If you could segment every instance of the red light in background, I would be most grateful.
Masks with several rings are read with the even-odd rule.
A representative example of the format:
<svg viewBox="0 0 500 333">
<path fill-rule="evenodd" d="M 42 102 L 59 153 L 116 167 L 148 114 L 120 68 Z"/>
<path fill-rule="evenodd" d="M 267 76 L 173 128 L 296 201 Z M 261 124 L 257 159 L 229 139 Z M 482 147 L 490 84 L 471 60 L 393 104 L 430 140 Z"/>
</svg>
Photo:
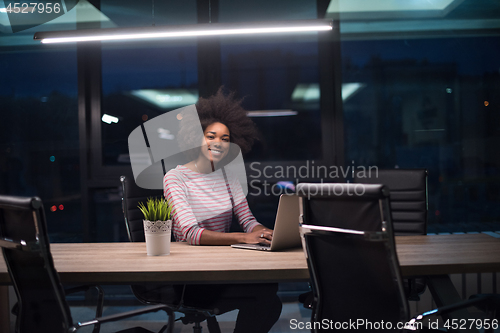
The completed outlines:
<svg viewBox="0 0 500 333">
<path fill-rule="evenodd" d="M 58 206 L 59 210 L 64 210 L 64 206 L 61 204 Z"/>
<path fill-rule="evenodd" d="M 53 213 L 54 212 L 58 209 L 57 208 L 54 204 L 54 206 L 51 206 L 50 209 Z"/>
<path fill-rule="evenodd" d="M 436 210 L 435 213 L 436 216 L 439 216 L 440 215 L 440 211 L 438 210 Z"/>
</svg>

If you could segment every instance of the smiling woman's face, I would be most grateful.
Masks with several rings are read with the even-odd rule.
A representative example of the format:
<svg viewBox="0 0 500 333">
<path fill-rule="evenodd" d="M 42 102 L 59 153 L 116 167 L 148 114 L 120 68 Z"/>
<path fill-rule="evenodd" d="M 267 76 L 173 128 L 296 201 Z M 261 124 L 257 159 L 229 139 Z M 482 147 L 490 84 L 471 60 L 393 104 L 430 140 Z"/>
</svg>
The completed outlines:
<svg viewBox="0 0 500 333">
<path fill-rule="evenodd" d="M 228 128 L 224 124 L 217 122 L 211 124 L 205 129 L 204 134 L 204 144 L 201 149 L 201 154 L 210 161 L 217 163 L 223 159 L 228 154 L 230 146 L 230 133 Z"/>
</svg>

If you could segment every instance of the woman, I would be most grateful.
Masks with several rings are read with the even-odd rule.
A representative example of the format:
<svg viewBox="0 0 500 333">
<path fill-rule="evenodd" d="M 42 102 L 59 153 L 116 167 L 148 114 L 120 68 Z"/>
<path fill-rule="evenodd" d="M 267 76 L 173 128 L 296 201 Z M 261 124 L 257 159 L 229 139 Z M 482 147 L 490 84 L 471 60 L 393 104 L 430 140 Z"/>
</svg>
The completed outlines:
<svg viewBox="0 0 500 333">
<path fill-rule="evenodd" d="M 164 178 L 164 195 L 173 206 L 173 232 L 177 241 L 185 241 L 192 245 L 229 245 L 239 243 L 269 243 L 272 238 L 272 231 L 256 221 L 250 210 L 240 185 L 236 178 L 222 168 L 237 152 L 234 148 L 240 148 L 243 153 L 249 151 L 256 136 L 256 130 L 253 123 L 247 116 L 239 101 L 234 99 L 234 94 L 225 96 L 220 88 L 217 94 L 207 99 L 200 98 L 196 106 L 203 133 L 202 139 L 192 131 L 200 127 L 190 119 L 183 118 L 178 136 L 181 145 L 192 147 L 197 143 L 201 148 L 188 151 L 191 155 L 191 161 L 168 172 Z M 184 292 L 184 301 L 186 305 L 211 308 L 216 307 L 222 312 L 239 309 L 234 333 L 247 332 L 256 333 L 269 331 L 280 315 L 282 305 L 276 293 L 278 288 L 277 284 L 263 284 L 243 285 L 190 285 L 178 287 L 176 291 L 180 293 Z M 233 212 L 244 232 L 229 232 L 233 214 Z"/>
</svg>

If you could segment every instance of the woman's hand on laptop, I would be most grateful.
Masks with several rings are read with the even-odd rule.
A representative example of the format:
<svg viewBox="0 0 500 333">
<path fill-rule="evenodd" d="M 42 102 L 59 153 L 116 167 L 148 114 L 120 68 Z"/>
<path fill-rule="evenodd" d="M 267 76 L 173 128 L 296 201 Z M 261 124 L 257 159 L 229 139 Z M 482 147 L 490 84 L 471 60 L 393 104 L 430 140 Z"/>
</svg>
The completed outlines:
<svg viewBox="0 0 500 333">
<path fill-rule="evenodd" d="M 272 230 L 265 228 L 261 228 L 257 229 L 257 227 L 250 233 L 246 233 L 245 236 L 245 243 L 252 244 L 271 244 L 273 230 Z"/>
</svg>

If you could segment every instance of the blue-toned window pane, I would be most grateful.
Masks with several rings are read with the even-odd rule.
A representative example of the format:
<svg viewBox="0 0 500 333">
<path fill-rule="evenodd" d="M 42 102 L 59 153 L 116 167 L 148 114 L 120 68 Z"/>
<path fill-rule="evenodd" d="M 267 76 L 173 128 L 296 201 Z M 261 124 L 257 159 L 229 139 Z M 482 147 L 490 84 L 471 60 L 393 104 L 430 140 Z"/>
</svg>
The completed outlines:
<svg viewBox="0 0 500 333">
<path fill-rule="evenodd" d="M 0 71 L 2 75 L 0 82 L 0 100 L 2 121 L 0 123 L 0 193 L 9 195 L 38 196 L 43 200 L 47 217 L 49 234 L 52 241 L 82 241 L 81 226 L 80 162 L 78 127 L 76 47 L 70 46 L 47 49 L 38 46 L 27 48 L 0 50 Z"/>
<path fill-rule="evenodd" d="M 118 165 L 129 166 L 127 138 L 130 132 L 145 121 L 165 112 L 186 105 L 195 103 L 198 97 L 198 75 L 196 38 L 189 39 L 175 39 L 125 42 L 121 43 L 102 43 L 102 79 L 101 130 L 102 160 L 104 165 Z M 137 27 L 197 24 L 197 9 L 195 0 L 167 2 L 158 1 L 149 3 L 139 2 L 124 3 L 118 0 L 102 0 L 101 5 L 101 12 L 108 19 L 101 22 L 101 26 L 112 27 Z"/>
<path fill-rule="evenodd" d="M 500 22 L 492 17 L 490 13 L 500 14 L 500 3 L 484 1 L 478 2 L 463 1 L 456 7 L 445 8 L 437 13 L 430 10 L 418 13 L 393 13 L 391 18 L 359 18 L 341 14 L 343 90 L 350 86 L 350 94 L 344 96 L 345 154 L 347 163 L 384 168 L 427 168 L 429 172 L 429 232 L 472 231 L 499 230 L 500 210 L 497 203 L 500 198 L 500 161 L 497 153 L 500 142 L 500 100 L 498 96 L 500 85 L 500 36 L 498 30 Z M 403 20 L 405 14 L 410 18 Z"/>
<path fill-rule="evenodd" d="M 248 161 L 274 161 L 313 160 L 322 158 L 321 115 L 319 104 L 319 86 L 318 43 L 316 33 L 297 37 L 274 37 L 231 39 L 221 40 L 222 80 L 226 88 L 237 92 L 238 96 L 244 98 L 243 104 L 261 132 L 262 139 L 254 148 L 248 157 Z"/>
<path fill-rule="evenodd" d="M 102 78 L 103 88 L 101 118 L 103 165 L 130 165 L 128 157 L 128 135 L 138 126 L 144 122 L 168 111 L 187 105 L 196 103 L 198 98 L 197 73 L 197 49 L 195 41 L 161 41 L 162 45 L 147 43 L 135 43 L 131 46 L 122 46 L 104 45 L 102 51 Z"/>
<path fill-rule="evenodd" d="M 222 84 L 229 90 L 235 91 L 239 97 L 244 98 L 243 104 L 261 132 L 262 140 L 256 144 L 245 160 L 262 162 L 307 160 L 322 159 L 322 151 L 321 114 L 319 106 L 319 82 L 318 39 L 316 33 L 308 34 L 252 37 L 242 36 L 231 38 L 221 38 Z M 224 0 L 219 3 L 220 10 L 219 21 L 223 23 L 236 22 L 304 20 L 317 18 L 316 1 L 261 1 L 253 2 Z"/>
</svg>

